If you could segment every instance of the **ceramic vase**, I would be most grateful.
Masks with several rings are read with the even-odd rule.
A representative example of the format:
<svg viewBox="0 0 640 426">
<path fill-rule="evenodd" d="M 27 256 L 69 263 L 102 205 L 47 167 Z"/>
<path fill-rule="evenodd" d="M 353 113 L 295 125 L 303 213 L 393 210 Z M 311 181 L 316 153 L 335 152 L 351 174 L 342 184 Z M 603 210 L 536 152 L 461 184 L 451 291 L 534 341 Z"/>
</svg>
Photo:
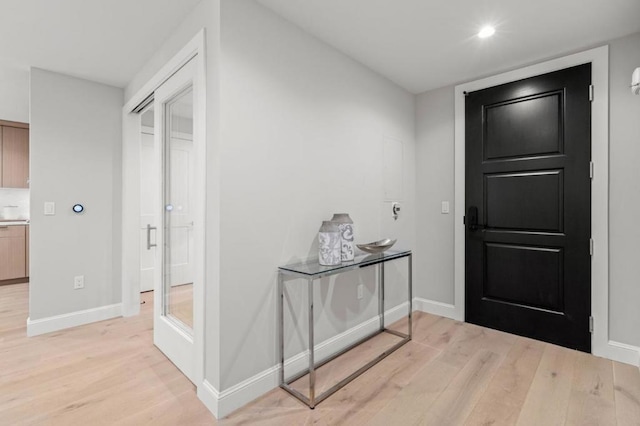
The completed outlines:
<svg viewBox="0 0 640 426">
<path fill-rule="evenodd" d="M 354 243 L 354 231 L 353 222 L 347 213 L 339 213 L 333 215 L 332 221 L 338 225 L 340 231 L 341 241 L 341 260 L 344 262 L 353 261 L 355 256 Z"/>
<path fill-rule="evenodd" d="M 330 266 L 339 265 L 341 262 L 341 243 L 340 230 L 338 224 L 328 221 L 323 221 L 318 234 L 319 250 L 319 264 L 325 266 Z"/>
</svg>

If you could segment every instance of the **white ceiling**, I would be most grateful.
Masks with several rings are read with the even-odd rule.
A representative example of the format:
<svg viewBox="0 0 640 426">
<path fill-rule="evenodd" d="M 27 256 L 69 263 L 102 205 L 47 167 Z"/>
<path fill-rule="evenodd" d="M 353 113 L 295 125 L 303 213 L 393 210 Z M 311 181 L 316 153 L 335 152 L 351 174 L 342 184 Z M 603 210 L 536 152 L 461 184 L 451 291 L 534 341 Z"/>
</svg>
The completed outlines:
<svg viewBox="0 0 640 426">
<path fill-rule="evenodd" d="M 257 0 L 305 30 L 388 78 L 411 92 L 416 93 L 492 74 L 526 64 L 595 45 L 614 38 L 640 31 L 640 0 L 303 0 Z M 487 39 L 480 39 L 475 35 L 484 24 L 494 24 L 497 34 Z"/>
<path fill-rule="evenodd" d="M 295 24 L 414 93 L 468 80 L 598 44 L 616 37 L 640 31 L 640 0 L 303 0 L 257 0 Z M 184 18 L 199 0 L 0 0 L 0 63 L 23 67 L 34 66 L 121 87 L 125 86 Z M 488 23 L 494 24 L 498 30 L 495 36 L 482 40 L 475 35 L 481 26 Z"/>
<path fill-rule="evenodd" d="M 34 66 L 123 88 L 141 68 L 191 10 L 200 0 L 0 0 L 0 63 L 23 67 Z"/>
</svg>

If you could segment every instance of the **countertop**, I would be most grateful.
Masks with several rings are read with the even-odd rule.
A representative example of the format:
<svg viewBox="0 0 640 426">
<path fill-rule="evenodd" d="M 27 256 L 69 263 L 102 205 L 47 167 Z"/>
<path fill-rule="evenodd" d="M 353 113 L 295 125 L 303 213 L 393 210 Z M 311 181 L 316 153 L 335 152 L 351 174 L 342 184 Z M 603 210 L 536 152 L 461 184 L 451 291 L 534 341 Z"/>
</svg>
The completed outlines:
<svg viewBox="0 0 640 426">
<path fill-rule="evenodd" d="M 0 219 L 0 226 L 8 226 L 25 225 L 29 225 L 29 220 L 8 220 Z"/>
</svg>

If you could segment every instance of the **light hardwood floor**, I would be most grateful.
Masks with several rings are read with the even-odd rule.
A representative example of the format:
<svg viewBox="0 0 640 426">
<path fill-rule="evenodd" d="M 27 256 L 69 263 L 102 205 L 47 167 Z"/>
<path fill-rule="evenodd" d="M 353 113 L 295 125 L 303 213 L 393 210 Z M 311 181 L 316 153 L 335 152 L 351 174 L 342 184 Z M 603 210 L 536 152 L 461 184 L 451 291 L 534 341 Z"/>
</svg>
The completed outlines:
<svg viewBox="0 0 640 426">
<path fill-rule="evenodd" d="M 225 425 L 618 425 L 640 425 L 640 372 L 637 368 L 548 344 L 423 313 L 415 313 L 413 340 L 350 384 L 311 410 L 280 389 L 276 389 L 233 413 L 218 423 Z M 143 294 L 146 301 L 139 317 L 115 319 L 33 338 L 26 338 L 27 285 L 0 286 L 0 425 L 94 425 L 107 424 L 130 425 L 199 425 L 218 424 L 196 397 L 193 385 L 152 345 L 152 293 Z M 353 367 L 393 342 L 393 336 L 383 335 L 318 370 L 318 390 L 326 389 Z M 295 384 L 305 389 L 305 377 Z M 403 329 L 404 324 L 398 323 L 393 326 Z"/>
<path fill-rule="evenodd" d="M 141 316 L 115 319 L 30 338 L 26 338 L 26 319 L 28 315 L 28 284 L 0 286 L 0 425 L 113 425 L 216 425 L 215 419 L 198 399 L 193 384 L 153 345 L 152 328 L 153 292 L 143 293 L 142 298 L 146 303 L 141 306 Z"/>
</svg>

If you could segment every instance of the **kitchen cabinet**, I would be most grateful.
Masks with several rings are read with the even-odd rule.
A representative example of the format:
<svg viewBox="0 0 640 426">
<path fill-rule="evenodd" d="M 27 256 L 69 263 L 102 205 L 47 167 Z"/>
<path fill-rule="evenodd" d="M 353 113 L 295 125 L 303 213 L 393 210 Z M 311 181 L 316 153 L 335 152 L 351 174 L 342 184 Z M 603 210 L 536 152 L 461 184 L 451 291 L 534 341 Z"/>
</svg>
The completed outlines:
<svg viewBox="0 0 640 426">
<path fill-rule="evenodd" d="M 28 188 L 29 174 L 29 131 L 28 124 L 0 121 L 0 187 L 11 188 Z"/>
<path fill-rule="evenodd" d="M 0 280 L 10 280 L 24 278 L 28 276 L 27 265 L 26 225 L 14 225 L 4 226 L 0 224 Z"/>
<path fill-rule="evenodd" d="M 25 276 L 28 277 L 30 272 L 29 267 L 29 244 L 30 238 L 29 234 L 30 226 L 25 226 L 25 244 L 26 248 L 25 253 Z"/>
</svg>

